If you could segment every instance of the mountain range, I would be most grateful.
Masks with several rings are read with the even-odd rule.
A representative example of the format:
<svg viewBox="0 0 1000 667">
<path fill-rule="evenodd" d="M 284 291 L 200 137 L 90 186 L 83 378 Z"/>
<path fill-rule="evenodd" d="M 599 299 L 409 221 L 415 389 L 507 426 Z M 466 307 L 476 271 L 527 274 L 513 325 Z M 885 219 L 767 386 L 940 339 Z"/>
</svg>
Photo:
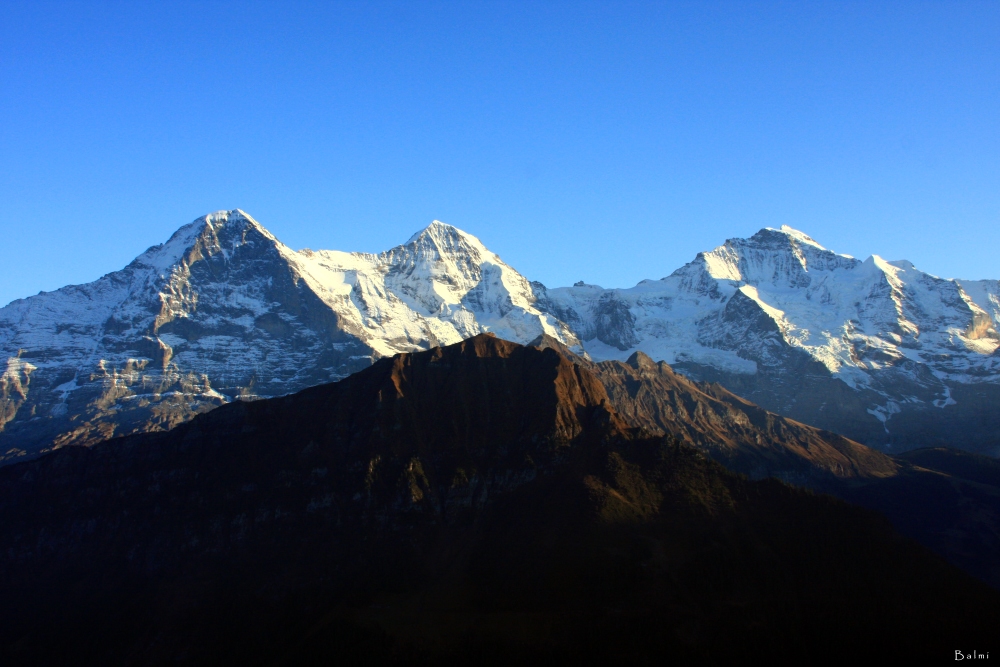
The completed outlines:
<svg viewBox="0 0 1000 667">
<path fill-rule="evenodd" d="M 1000 454 L 995 406 L 1000 394 L 998 282 L 942 279 L 920 271 L 907 261 L 888 262 L 875 255 L 863 261 L 827 250 L 808 236 L 786 226 L 779 229 L 763 229 L 748 239 L 731 239 L 660 280 L 647 280 L 630 289 L 606 289 L 584 284 L 549 290 L 537 287 L 538 307 L 570 324 L 593 358 L 624 359 L 638 349 L 692 378 L 716 382 L 767 409 L 836 432 L 873 447 L 896 452 L 919 447 L 951 445 L 994 456 Z"/>
<path fill-rule="evenodd" d="M 436 221 L 403 244 L 379 254 L 289 249 L 243 211 L 209 214 L 179 229 L 166 243 L 149 249 L 123 269 L 94 281 L 15 301 L 0 310 L 0 458 L 8 462 L 67 445 L 88 445 L 117 435 L 167 429 L 224 403 L 288 394 L 316 384 L 342 379 L 383 357 L 451 344 L 486 331 L 523 344 L 545 335 L 589 360 L 627 360 L 638 351 L 693 380 L 714 382 L 772 412 L 825 429 L 888 453 L 943 444 L 993 456 L 1000 455 L 1000 414 L 992 408 L 1000 397 L 999 282 L 941 279 L 922 272 L 905 261 L 887 262 L 875 255 L 863 261 L 832 252 L 792 228 L 764 229 L 748 239 L 732 239 L 660 280 L 646 280 L 627 290 L 585 285 L 550 289 L 521 275 L 471 235 Z"/>
</svg>

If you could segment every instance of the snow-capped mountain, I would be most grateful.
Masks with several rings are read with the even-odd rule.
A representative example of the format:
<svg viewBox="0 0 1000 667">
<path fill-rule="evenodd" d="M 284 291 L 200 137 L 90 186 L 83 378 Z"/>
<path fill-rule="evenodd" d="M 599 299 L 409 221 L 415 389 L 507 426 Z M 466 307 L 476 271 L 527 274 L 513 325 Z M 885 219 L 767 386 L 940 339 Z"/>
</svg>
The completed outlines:
<svg viewBox="0 0 1000 667">
<path fill-rule="evenodd" d="M 453 343 L 488 330 L 513 341 L 527 342 L 545 333 L 572 347 L 579 343 L 566 325 L 532 307 L 535 299 L 530 283 L 472 236 L 436 221 L 405 243 L 380 254 L 290 250 L 243 211 L 211 213 L 181 228 L 164 244 L 149 249 L 123 269 L 91 282 L 15 301 L 0 310 L 0 358 L 7 364 L 0 379 L 0 452 L 7 461 L 54 446 L 91 443 L 119 434 L 166 428 L 233 399 L 280 395 L 349 375 L 382 356 Z"/>
<path fill-rule="evenodd" d="M 149 249 L 125 268 L 89 283 L 14 301 L 0 312 L 0 460 L 12 460 L 66 444 L 89 444 L 115 435 L 166 428 L 228 401 L 281 395 L 347 376 L 383 356 L 457 342 L 483 332 L 525 344 L 544 334 L 596 360 L 625 359 L 638 350 L 697 380 L 712 380 L 772 411 L 892 451 L 943 443 L 1000 456 L 1000 298 L 1000 282 L 948 280 L 925 274 L 906 261 L 888 262 L 875 255 L 863 261 L 828 250 L 794 228 L 764 229 L 748 239 L 732 239 L 660 280 L 647 280 L 630 289 L 609 289 L 583 284 L 553 290 L 527 280 L 471 235 L 436 221 L 401 245 L 379 254 L 289 249 L 242 210 L 211 214 L 179 229 L 166 243 Z"/>
<path fill-rule="evenodd" d="M 716 381 L 770 410 L 841 433 L 865 443 L 899 449 L 945 442 L 998 455 L 1000 443 L 994 429 L 1000 422 L 988 405 L 1000 396 L 1000 309 L 998 281 L 946 280 L 922 272 L 906 261 L 887 262 L 875 254 L 863 261 L 828 250 L 805 234 L 786 226 L 779 229 L 764 229 L 748 239 L 732 239 L 660 280 L 646 280 L 629 289 L 606 289 L 580 283 L 572 287 L 547 289 L 536 283 L 537 306 L 570 325 L 594 359 L 625 359 L 638 349 L 696 379 Z"/>
</svg>

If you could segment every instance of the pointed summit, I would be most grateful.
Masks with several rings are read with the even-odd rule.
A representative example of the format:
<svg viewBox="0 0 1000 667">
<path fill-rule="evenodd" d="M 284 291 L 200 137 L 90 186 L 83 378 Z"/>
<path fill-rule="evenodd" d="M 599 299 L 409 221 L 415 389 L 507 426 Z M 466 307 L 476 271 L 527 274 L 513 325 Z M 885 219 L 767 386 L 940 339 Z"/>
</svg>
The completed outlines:
<svg viewBox="0 0 1000 667">
<path fill-rule="evenodd" d="M 766 228 L 769 231 L 775 231 L 785 235 L 798 241 L 815 247 L 822 250 L 828 250 L 812 238 L 803 232 L 793 228 L 788 225 L 781 225 L 780 229 Z"/>
<path fill-rule="evenodd" d="M 222 210 L 202 217 L 195 221 L 195 224 L 202 223 L 205 229 L 210 230 L 217 234 L 232 233 L 242 234 L 247 230 L 254 230 L 270 240 L 277 241 L 273 234 L 246 212 L 240 209 Z"/>
<path fill-rule="evenodd" d="M 434 219 L 427 227 L 413 235 L 406 243 L 382 254 L 389 261 L 399 264 L 399 268 L 405 273 L 416 271 L 418 276 L 440 278 L 447 274 L 443 280 L 450 292 L 454 286 L 456 277 L 461 276 L 459 282 L 469 281 L 478 282 L 483 263 L 502 265 L 500 258 L 486 248 L 478 238 L 446 223 Z"/>
<path fill-rule="evenodd" d="M 783 245 L 788 244 L 795 245 L 799 244 L 809 246 L 822 251 L 831 252 L 808 235 L 787 225 L 783 225 L 777 229 L 770 227 L 764 227 L 746 241 L 754 242 L 765 245 L 772 245 L 776 243 Z M 738 241 L 741 239 L 731 239 L 728 241 Z"/>
<path fill-rule="evenodd" d="M 589 365 L 592 361 L 586 351 L 585 352 L 580 344 L 576 345 L 574 349 L 568 346 L 558 339 L 546 333 L 544 333 L 527 344 L 530 347 L 534 347 L 540 349 L 552 349 L 561 355 L 572 361 Z"/>
<path fill-rule="evenodd" d="M 455 228 L 447 224 L 435 219 L 424 228 L 411 235 L 404 245 L 412 243 L 423 237 L 433 236 L 441 234 Z"/>
<path fill-rule="evenodd" d="M 471 246 L 482 252 L 487 250 L 478 238 L 456 227 L 438 220 L 433 220 L 428 226 L 412 235 L 404 245 L 408 245 L 416 242 L 425 241 L 433 243 L 443 250 L 459 245 Z"/>
<path fill-rule="evenodd" d="M 265 228 L 248 214 L 239 209 L 217 211 L 200 217 L 179 229 L 164 243 L 150 248 L 136 259 L 136 263 L 162 271 L 174 266 L 186 258 L 190 262 L 216 253 L 225 249 L 231 250 L 238 246 L 255 241 L 253 235 L 248 235 L 249 231 L 256 232 L 257 238 L 273 244 L 279 244 L 278 240 Z"/>
<path fill-rule="evenodd" d="M 435 219 L 422 230 L 413 236 L 417 236 L 422 233 L 429 232 L 437 232 L 460 231 L 454 226 L 439 220 Z"/>
</svg>

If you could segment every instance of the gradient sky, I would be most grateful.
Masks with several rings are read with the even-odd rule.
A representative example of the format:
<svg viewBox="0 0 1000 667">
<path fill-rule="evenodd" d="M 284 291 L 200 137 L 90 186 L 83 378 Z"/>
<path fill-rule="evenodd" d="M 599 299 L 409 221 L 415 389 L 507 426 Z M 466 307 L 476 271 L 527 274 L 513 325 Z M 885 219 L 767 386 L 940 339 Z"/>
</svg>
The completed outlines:
<svg viewBox="0 0 1000 667">
<path fill-rule="evenodd" d="M 12 2 L 0 2 L 0 302 L 93 279 L 118 268 L 200 215 L 219 209 L 242 207 L 291 247 L 378 251 L 400 243 L 436 218 L 470 231 L 526 276 L 556 287 L 580 280 L 621 288 L 668 274 L 700 252 L 765 226 L 793 225 L 839 253 L 911 260 L 920 268 L 945 277 L 1000 277 L 1000 2 L 452 3 Z"/>
</svg>

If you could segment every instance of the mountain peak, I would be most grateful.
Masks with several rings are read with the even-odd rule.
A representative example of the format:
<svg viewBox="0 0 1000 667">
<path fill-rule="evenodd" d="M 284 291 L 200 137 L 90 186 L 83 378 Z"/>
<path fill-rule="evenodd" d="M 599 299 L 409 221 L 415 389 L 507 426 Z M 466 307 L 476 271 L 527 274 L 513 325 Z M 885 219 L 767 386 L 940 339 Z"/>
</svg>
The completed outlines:
<svg viewBox="0 0 1000 667">
<path fill-rule="evenodd" d="M 638 350 L 626 359 L 626 364 L 638 370 L 646 370 L 655 371 L 658 367 L 657 363 L 650 357 L 642 351 Z"/>
<path fill-rule="evenodd" d="M 449 246 L 461 242 L 485 249 L 481 241 L 476 237 L 454 226 L 435 219 L 425 228 L 412 235 L 404 245 L 425 240 L 430 240 L 438 244 Z"/>
<path fill-rule="evenodd" d="M 435 219 L 424 228 L 414 234 L 407 240 L 407 244 L 429 236 L 436 236 L 452 234 L 460 230 L 451 225 Z"/>
<path fill-rule="evenodd" d="M 575 351 L 558 339 L 546 333 L 544 333 L 527 344 L 530 347 L 534 347 L 540 349 L 553 349 L 562 356 L 574 362 L 591 363 L 589 355 L 578 346 L 579 351 Z"/>
<path fill-rule="evenodd" d="M 191 223 L 181 228 L 184 229 L 191 226 L 198 227 L 208 226 L 214 228 L 220 228 L 224 226 L 246 222 L 259 226 L 259 223 L 248 214 L 240 209 L 227 210 L 223 209 L 206 214 L 197 218 Z"/>
<path fill-rule="evenodd" d="M 252 229 L 271 242 L 278 243 L 277 239 L 265 228 L 251 216 L 240 209 L 222 210 L 204 215 L 181 227 L 164 243 L 150 248 L 136 259 L 139 263 L 163 271 L 174 265 L 190 252 L 200 242 L 206 241 L 211 245 L 218 245 L 220 237 L 229 234 L 238 235 L 242 241 L 244 230 Z"/>
<path fill-rule="evenodd" d="M 765 232 L 775 232 L 786 236 L 797 241 L 814 247 L 821 250 L 828 250 L 802 231 L 795 229 L 788 225 L 782 225 L 778 229 L 767 227 L 758 232 L 759 235 Z"/>
<path fill-rule="evenodd" d="M 262 225 L 246 212 L 238 208 L 231 210 L 221 210 L 199 218 L 196 222 L 204 221 L 205 226 L 212 228 L 215 231 L 220 231 L 224 229 L 237 229 L 252 228 L 260 232 L 269 238 L 274 239 L 273 235 Z"/>
<path fill-rule="evenodd" d="M 478 238 L 444 222 L 435 220 L 426 227 L 412 236 L 405 244 L 386 252 L 390 254 L 402 251 L 418 264 L 424 265 L 426 269 L 436 274 L 444 267 L 437 264 L 442 261 L 453 268 L 461 266 L 466 268 L 458 270 L 466 273 L 470 271 L 476 273 L 472 266 L 477 266 L 485 260 L 499 262 L 499 260 Z"/>
</svg>

